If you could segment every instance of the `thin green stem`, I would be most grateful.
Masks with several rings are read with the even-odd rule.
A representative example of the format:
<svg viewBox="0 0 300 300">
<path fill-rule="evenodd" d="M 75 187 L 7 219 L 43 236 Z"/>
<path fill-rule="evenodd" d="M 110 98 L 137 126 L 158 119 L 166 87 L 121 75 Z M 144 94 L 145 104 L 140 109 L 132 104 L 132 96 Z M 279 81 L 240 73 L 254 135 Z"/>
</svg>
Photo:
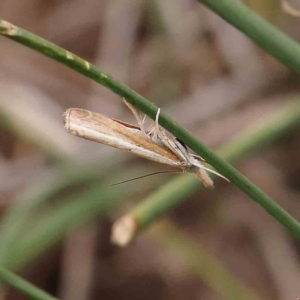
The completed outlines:
<svg viewBox="0 0 300 300">
<path fill-rule="evenodd" d="M 300 101 L 295 100 L 288 104 L 283 108 L 269 116 L 249 127 L 249 129 L 243 132 L 233 140 L 220 148 L 217 152 L 220 156 L 232 162 L 236 162 L 243 157 L 257 149 L 262 147 L 278 138 L 294 128 L 300 125 Z M 142 229 L 157 221 L 160 217 L 178 206 L 183 202 L 197 190 L 201 187 L 195 178 L 191 176 L 182 175 L 177 177 L 158 189 L 132 210 L 129 214 L 137 223 L 137 231 Z"/>
<path fill-rule="evenodd" d="M 4 268 L 4 267 L 0 266 L 0 281 L 7 284 L 20 291 L 31 299 L 42 300 L 56 300 L 58 299 L 48 294 L 44 291 L 36 287 L 30 283 L 16 275 Z"/>
<path fill-rule="evenodd" d="M 217 14 L 248 36 L 259 46 L 278 60 L 287 67 L 297 72 L 300 72 L 300 47 L 298 43 L 266 21 L 245 5 L 243 4 L 241 0 L 198 0 L 198 2 L 203 3 Z"/>
<path fill-rule="evenodd" d="M 92 79 L 111 90 L 115 93 L 126 98 L 128 102 L 135 106 L 154 120 L 158 108 L 148 101 L 143 97 L 128 87 L 118 82 L 111 76 L 101 71 L 96 67 L 75 55 L 23 29 L 17 27 L 5 21 L 0 19 L 0 34 L 27 46 L 74 69 L 78 72 Z M 267 195 L 224 160 L 218 156 L 211 150 L 201 142 L 196 139 L 191 133 L 170 118 L 161 113 L 159 122 L 162 126 L 201 156 L 218 171 L 229 179 L 233 183 L 246 193 L 252 199 L 261 205 L 268 212 L 296 236 L 300 239 L 300 224 L 283 209 L 278 205 Z M 222 0 L 222 2 L 232 4 L 237 2 L 232 0 Z M 206 1 L 207 5 L 212 1 Z"/>
</svg>

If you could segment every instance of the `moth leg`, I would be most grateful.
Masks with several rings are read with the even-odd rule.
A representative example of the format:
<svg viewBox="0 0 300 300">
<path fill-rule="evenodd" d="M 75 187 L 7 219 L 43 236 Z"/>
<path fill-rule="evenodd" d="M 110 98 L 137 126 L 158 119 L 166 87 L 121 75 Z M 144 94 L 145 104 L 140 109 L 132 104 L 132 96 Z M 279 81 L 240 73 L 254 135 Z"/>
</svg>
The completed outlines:
<svg viewBox="0 0 300 300">
<path fill-rule="evenodd" d="M 158 121 L 160 113 L 160 109 L 159 107 L 156 116 L 155 122 L 152 130 L 153 132 L 156 136 L 155 138 L 158 140 L 159 138 L 159 142 L 166 146 L 167 148 L 171 150 L 170 147 L 169 143 L 166 141 L 168 141 L 168 137 L 166 136 L 165 132 L 160 129 Z"/>
<path fill-rule="evenodd" d="M 165 146 L 164 145 L 161 140 L 159 136 L 158 135 L 157 129 L 155 124 L 157 123 L 153 122 L 155 123 L 151 124 L 149 128 L 148 127 L 147 135 L 150 139 L 161 146 Z"/>
<path fill-rule="evenodd" d="M 127 102 L 125 98 L 123 98 L 123 101 L 125 105 L 129 108 L 134 115 L 140 128 L 143 134 L 144 133 L 146 136 L 146 131 L 144 126 L 146 117 L 145 115 L 144 118 L 141 118 L 139 111 L 133 106 L 129 103 Z"/>
<path fill-rule="evenodd" d="M 150 138 L 154 141 L 159 143 L 159 141 L 157 141 L 157 137 L 156 130 L 155 122 L 153 122 L 149 127 L 147 133 Z M 154 138 L 154 135 L 156 135 L 156 138 Z"/>
<path fill-rule="evenodd" d="M 205 159 L 198 155 L 197 155 L 190 153 L 190 157 L 191 156 L 195 158 L 200 160 L 201 161 L 205 162 Z"/>
<path fill-rule="evenodd" d="M 154 127 L 154 131 L 155 137 L 153 135 L 152 139 L 156 138 L 156 142 L 162 144 L 182 161 L 182 166 L 187 166 L 189 161 L 186 156 L 180 149 L 177 144 L 177 141 L 171 136 L 169 137 L 165 132 L 165 131 L 160 129 L 158 121 L 160 112 L 160 109 L 158 109 L 157 113 Z"/>
<path fill-rule="evenodd" d="M 142 120 L 142 123 L 145 124 L 147 122 L 146 119 L 147 116 L 145 114 Z"/>
</svg>

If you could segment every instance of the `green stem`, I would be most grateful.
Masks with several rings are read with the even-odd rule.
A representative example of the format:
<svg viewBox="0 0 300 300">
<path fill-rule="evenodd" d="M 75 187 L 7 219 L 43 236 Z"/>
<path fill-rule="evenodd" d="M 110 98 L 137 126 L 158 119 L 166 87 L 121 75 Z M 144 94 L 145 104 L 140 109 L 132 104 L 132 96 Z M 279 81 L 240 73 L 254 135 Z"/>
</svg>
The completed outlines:
<svg viewBox="0 0 300 300">
<path fill-rule="evenodd" d="M 198 0 L 235 27 L 251 38 L 259 46 L 278 60 L 287 67 L 297 72 L 300 72 L 300 47 L 298 43 L 263 19 L 239 0 Z"/>
<path fill-rule="evenodd" d="M 30 32 L 14 25 L 0 18 L 0 34 L 19 43 L 24 45 L 69 67 L 104 86 L 120 96 L 126 98 L 128 102 L 140 108 L 141 110 L 154 119 L 156 114 L 157 108 L 145 98 L 125 85 L 122 84 L 110 75 L 103 72 L 95 66 L 74 54 Z M 142 104 L 143 108 L 140 107 Z"/>
<path fill-rule="evenodd" d="M 0 280 L 5 283 L 15 288 L 15 289 L 20 291 L 32 299 L 41 300 L 55 300 L 58 299 L 48 294 L 42 290 L 38 288 L 16 275 L 1 266 L 0 267 Z"/>
<path fill-rule="evenodd" d="M 248 130 L 244 131 L 232 141 L 218 150 L 217 153 L 222 157 L 232 162 L 235 162 L 256 149 L 260 148 L 264 145 L 273 141 L 294 128 L 300 125 L 300 101 L 293 101 L 278 111 L 251 126 Z M 159 189 L 158 189 L 132 210 L 128 215 L 137 221 L 138 226 L 137 230 L 143 229 L 151 224 L 160 217 L 181 204 L 186 199 L 193 194 L 200 188 L 199 184 L 195 178 L 191 176 L 182 175 L 172 180 Z M 287 227 L 291 221 L 291 231 L 293 231 L 293 220 L 290 220 L 290 216 L 287 216 L 287 220 L 283 219 L 281 222 Z M 280 206 L 275 208 L 271 202 L 269 209 L 274 209 L 274 213 L 277 214 L 277 209 L 281 210 Z M 284 216 L 287 212 L 279 213 L 279 217 Z M 299 236 L 298 228 L 294 235 Z M 269 202 L 260 204 L 264 207 Z M 299 225 L 294 221 L 297 229 Z"/>
<path fill-rule="evenodd" d="M 78 72 L 92 79 L 111 90 L 115 93 L 126 98 L 128 102 L 135 106 L 154 120 L 157 111 L 157 107 L 133 90 L 117 81 L 111 76 L 101 71 L 96 67 L 77 56 L 23 29 L 17 27 L 1 19 L 0 20 L 0 34 L 27 46 L 74 69 Z M 181 126 L 165 115 L 161 113 L 159 122 L 163 127 L 201 156 L 218 171 L 229 179 L 233 183 L 246 193 L 252 199 L 258 203 L 263 207 L 275 218 L 287 228 L 296 236 L 300 239 L 300 224 L 261 190 L 225 161 L 218 156 L 211 150 L 201 142 L 196 139 L 191 133 Z M 238 2 L 231 0 L 221 0 L 225 3 L 231 4 L 231 7 L 235 2 L 238 6 Z M 212 1 L 204 1 L 208 5 Z M 219 1 L 214 0 L 214 2 L 221 2 Z"/>
</svg>

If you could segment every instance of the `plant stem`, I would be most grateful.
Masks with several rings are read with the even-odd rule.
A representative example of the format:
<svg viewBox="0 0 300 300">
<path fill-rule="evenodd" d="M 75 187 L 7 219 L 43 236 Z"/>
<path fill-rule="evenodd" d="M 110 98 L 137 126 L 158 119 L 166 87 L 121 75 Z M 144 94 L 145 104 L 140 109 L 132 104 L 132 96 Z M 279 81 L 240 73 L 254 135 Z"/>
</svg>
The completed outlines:
<svg viewBox="0 0 300 300">
<path fill-rule="evenodd" d="M 235 27 L 251 38 L 259 46 L 278 60 L 287 67 L 297 72 L 300 72 L 300 47 L 298 43 L 284 33 L 279 30 L 258 15 L 239 0 L 198 0 L 198 2 L 202 3 Z"/>
<path fill-rule="evenodd" d="M 115 93 L 125 98 L 130 103 L 150 117 L 154 119 L 157 111 L 157 107 L 133 90 L 117 81 L 111 76 L 101 71 L 95 66 L 75 55 L 23 29 L 17 27 L 1 19 L 0 20 L 0 34 L 18 42 L 62 63 L 82 74 L 92 79 L 111 90 Z M 296 237 L 300 238 L 300 224 L 266 194 L 229 164 L 218 156 L 211 150 L 201 142 L 196 139 L 190 132 L 167 116 L 163 114 L 160 114 L 159 124 L 166 129 L 202 157 L 218 171 L 248 195 L 253 200 L 261 205 L 268 212 L 282 224 L 292 232 Z M 235 2 L 238 6 L 238 2 L 231 0 L 222 0 L 222 2 L 227 3 L 231 7 Z M 208 5 L 211 1 L 204 2 Z M 293 56 L 297 55 L 297 51 Z M 220 2 L 221 0 L 217 1 L 213 2 Z"/>
<path fill-rule="evenodd" d="M 298 100 L 287 104 L 284 108 L 274 113 L 270 116 L 251 126 L 248 130 L 244 131 L 232 141 L 220 148 L 217 152 L 223 158 L 232 162 L 235 162 L 254 150 L 263 146 L 273 141 L 294 128 L 300 125 L 300 101 Z M 137 226 L 136 231 L 143 229 L 151 224 L 164 214 L 178 206 L 201 187 L 195 178 L 191 176 L 182 175 L 169 182 L 153 193 L 131 211 L 128 216 L 135 220 Z M 288 215 L 286 219 L 280 220 L 285 226 L 289 225 L 290 219 Z M 280 207 L 275 207 L 273 212 L 277 214 L 277 208 L 280 210 Z M 269 209 L 273 210 L 273 203 L 271 203 Z M 297 230 L 294 235 L 299 236 L 299 232 Z M 261 203 L 262 207 L 267 203 Z M 285 212 L 280 216 L 284 216 Z"/>
<path fill-rule="evenodd" d="M 41 300 L 56 300 L 58 299 L 48 294 L 44 291 L 36 287 L 30 283 L 16 275 L 4 268 L 4 267 L 0 266 L 0 280 L 5 283 L 15 288 L 15 289 L 20 291 L 32 299 Z"/>
</svg>

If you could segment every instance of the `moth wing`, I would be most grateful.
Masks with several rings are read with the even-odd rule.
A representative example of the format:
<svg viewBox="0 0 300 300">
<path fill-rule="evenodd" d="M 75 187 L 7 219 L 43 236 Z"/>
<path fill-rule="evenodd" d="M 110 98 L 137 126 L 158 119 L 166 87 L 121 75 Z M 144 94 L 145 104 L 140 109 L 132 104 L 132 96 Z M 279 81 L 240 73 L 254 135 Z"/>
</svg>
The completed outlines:
<svg viewBox="0 0 300 300">
<path fill-rule="evenodd" d="M 104 144 L 109 146 L 128 151 L 144 158 L 171 166 L 176 167 L 181 167 L 182 163 L 180 159 L 170 151 L 162 147 L 155 143 L 138 129 L 134 127 L 127 127 L 125 123 L 113 120 L 98 113 L 94 113 L 85 109 L 69 108 L 64 115 L 64 121 L 66 129 L 72 134 L 89 140 Z"/>
<path fill-rule="evenodd" d="M 110 119 L 118 123 L 123 125 L 128 128 L 132 128 L 140 131 L 140 127 L 136 125 L 134 125 L 130 123 L 125 122 L 117 119 L 112 118 Z"/>
</svg>

